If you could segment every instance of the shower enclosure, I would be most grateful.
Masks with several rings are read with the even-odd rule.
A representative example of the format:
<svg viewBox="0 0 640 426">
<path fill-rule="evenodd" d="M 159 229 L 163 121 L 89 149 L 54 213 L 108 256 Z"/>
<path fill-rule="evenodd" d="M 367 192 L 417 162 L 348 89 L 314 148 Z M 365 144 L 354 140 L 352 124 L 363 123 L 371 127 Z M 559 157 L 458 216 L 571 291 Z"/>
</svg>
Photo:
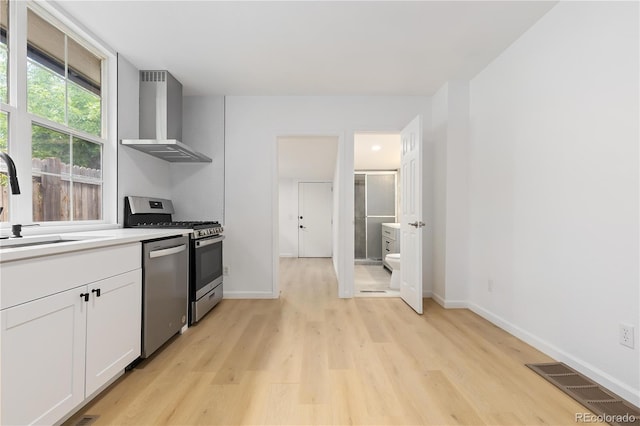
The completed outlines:
<svg viewBox="0 0 640 426">
<path fill-rule="evenodd" d="M 381 241 L 382 237 L 381 223 L 397 222 L 397 198 L 396 194 L 397 182 L 397 171 L 356 171 L 354 178 L 355 185 L 354 192 L 355 214 L 354 221 L 355 229 L 354 244 L 356 261 L 380 263 L 382 259 Z"/>
</svg>

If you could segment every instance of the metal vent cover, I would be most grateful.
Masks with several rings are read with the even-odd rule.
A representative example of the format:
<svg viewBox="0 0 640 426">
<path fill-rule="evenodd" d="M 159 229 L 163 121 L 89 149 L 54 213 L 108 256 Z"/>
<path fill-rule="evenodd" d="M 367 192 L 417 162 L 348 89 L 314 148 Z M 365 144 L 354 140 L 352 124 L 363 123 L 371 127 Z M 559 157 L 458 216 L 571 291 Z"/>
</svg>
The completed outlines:
<svg viewBox="0 0 640 426">
<path fill-rule="evenodd" d="M 144 82 L 165 82 L 167 78 L 167 71 L 142 70 L 144 71 L 140 71 L 140 80 Z"/>
<path fill-rule="evenodd" d="M 99 417 L 98 415 L 84 415 L 74 423 L 73 426 L 88 426 L 94 423 Z"/>
<path fill-rule="evenodd" d="M 623 426 L 640 425 L 640 409 L 583 375 L 563 363 L 543 363 L 541 364 L 525 364 L 532 370 L 557 387 L 589 410 L 601 417 L 610 424 L 616 426 Z"/>
</svg>

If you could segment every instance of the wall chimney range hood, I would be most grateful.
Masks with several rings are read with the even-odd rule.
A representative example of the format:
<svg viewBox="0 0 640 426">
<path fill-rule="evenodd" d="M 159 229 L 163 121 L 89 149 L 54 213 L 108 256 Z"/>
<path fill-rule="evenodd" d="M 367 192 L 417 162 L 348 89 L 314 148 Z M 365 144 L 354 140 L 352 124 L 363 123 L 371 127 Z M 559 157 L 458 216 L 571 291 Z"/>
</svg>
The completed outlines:
<svg viewBox="0 0 640 426">
<path fill-rule="evenodd" d="M 182 84 L 167 71 L 160 71 L 142 70 L 140 74 L 139 107 L 139 139 L 122 139 L 120 144 L 133 148 L 169 162 L 212 162 L 212 159 L 192 149 L 181 142 L 182 134 Z"/>
</svg>

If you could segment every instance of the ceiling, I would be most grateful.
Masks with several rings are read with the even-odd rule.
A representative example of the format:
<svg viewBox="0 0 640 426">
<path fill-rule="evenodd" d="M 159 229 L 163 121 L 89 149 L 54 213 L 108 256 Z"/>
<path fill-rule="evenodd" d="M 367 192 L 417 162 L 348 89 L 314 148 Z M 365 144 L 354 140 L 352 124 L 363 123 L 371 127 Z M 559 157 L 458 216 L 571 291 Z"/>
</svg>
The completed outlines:
<svg viewBox="0 0 640 426">
<path fill-rule="evenodd" d="M 557 3 L 544 1 L 262 1 L 225 1 L 150 0 L 138 1 L 104 0 L 83 1 L 59 0 L 58 5 L 139 69 L 167 69 L 184 84 L 184 95 L 431 95 L 448 80 L 472 78 Z"/>
<path fill-rule="evenodd" d="M 396 170 L 400 168 L 401 140 L 399 133 L 393 134 L 358 133 L 354 135 L 354 169 L 363 171 L 370 170 Z"/>
</svg>

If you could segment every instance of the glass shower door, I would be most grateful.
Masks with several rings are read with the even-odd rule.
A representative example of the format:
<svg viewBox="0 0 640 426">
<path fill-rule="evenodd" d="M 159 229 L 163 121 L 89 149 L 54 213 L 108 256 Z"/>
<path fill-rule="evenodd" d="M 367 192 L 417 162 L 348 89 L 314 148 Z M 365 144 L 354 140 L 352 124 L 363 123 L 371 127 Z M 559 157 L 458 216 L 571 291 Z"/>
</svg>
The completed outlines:
<svg viewBox="0 0 640 426">
<path fill-rule="evenodd" d="M 355 186 L 354 191 L 355 196 L 354 203 L 354 228 L 355 238 L 354 250 L 355 259 L 382 260 L 381 242 L 382 238 L 381 223 L 396 222 L 396 172 L 364 172 L 356 173 L 354 177 Z"/>
</svg>

